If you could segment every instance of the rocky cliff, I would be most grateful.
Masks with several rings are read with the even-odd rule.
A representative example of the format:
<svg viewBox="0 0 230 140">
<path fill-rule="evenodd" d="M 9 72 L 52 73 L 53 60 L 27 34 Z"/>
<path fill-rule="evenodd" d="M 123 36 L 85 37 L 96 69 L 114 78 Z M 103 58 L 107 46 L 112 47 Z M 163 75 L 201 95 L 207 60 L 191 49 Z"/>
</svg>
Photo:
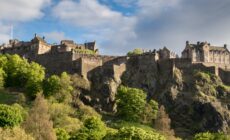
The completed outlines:
<svg viewBox="0 0 230 140">
<path fill-rule="evenodd" d="M 126 69 L 120 77 L 115 77 L 112 67 L 113 66 L 101 67 L 96 70 L 92 71 L 90 79 L 92 84 L 89 96 L 88 103 L 96 107 L 100 110 L 104 110 L 110 112 L 115 111 L 114 100 L 117 87 L 121 84 L 131 87 L 140 88 L 148 93 L 148 99 L 152 98 L 159 102 L 159 104 L 165 106 L 167 112 L 171 120 L 171 126 L 174 130 L 177 136 L 184 137 L 190 136 L 198 132 L 203 132 L 207 131 L 216 132 L 227 132 L 230 125 L 230 87 L 223 84 L 219 77 L 216 76 L 207 69 L 193 65 L 188 65 L 185 67 L 178 66 L 170 61 L 155 62 L 151 56 L 143 56 L 141 57 L 131 57 L 126 63 Z M 84 94 L 81 98 L 85 98 Z"/>
</svg>

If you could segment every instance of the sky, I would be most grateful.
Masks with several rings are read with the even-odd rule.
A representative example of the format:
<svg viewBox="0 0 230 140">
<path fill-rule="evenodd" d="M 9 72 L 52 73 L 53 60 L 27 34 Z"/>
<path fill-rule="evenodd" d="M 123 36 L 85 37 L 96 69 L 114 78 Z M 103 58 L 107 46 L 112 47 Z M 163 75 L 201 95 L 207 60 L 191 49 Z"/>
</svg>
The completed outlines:
<svg viewBox="0 0 230 140">
<path fill-rule="evenodd" d="M 46 41 L 50 43 L 59 43 L 63 39 L 68 39 L 73 40 L 77 43 L 84 43 L 88 41 L 96 41 L 100 53 L 104 55 L 123 55 L 136 48 L 142 48 L 145 50 L 151 50 L 166 47 L 180 55 L 184 47 L 187 40 L 192 43 L 199 41 L 206 41 L 217 46 L 222 46 L 225 44 L 230 44 L 230 0 L 0 0 L 0 43 L 7 43 L 11 36 L 11 29 L 13 29 L 13 38 L 25 41 L 29 41 L 33 38 L 35 33 L 40 36 L 45 36 Z"/>
</svg>

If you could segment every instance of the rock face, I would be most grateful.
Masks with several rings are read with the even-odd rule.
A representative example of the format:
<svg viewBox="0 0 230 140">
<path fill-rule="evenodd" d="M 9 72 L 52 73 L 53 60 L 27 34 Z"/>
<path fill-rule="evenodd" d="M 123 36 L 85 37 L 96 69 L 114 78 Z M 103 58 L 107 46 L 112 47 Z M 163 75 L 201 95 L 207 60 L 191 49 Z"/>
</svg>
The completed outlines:
<svg viewBox="0 0 230 140">
<path fill-rule="evenodd" d="M 179 65 L 170 61 L 160 61 L 156 62 L 152 56 L 144 56 L 138 57 L 132 57 L 127 60 L 125 67 L 119 74 L 115 74 L 113 65 L 98 68 L 91 73 L 89 79 L 92 82 L 90 94 L 91 100 L 90 104 L 97 108 L 108 112 L 112 112 L 116 111 L 115 104 L 115 96 L 117 87 L 121 84 L 131 87 L 143 89 L 148 94 L 148 98 L 154 98 L 159 104 L 164 106 L 171 120 L 171 126 L 174 130 L 177 136 L 186 138 L 198 132 L 204 132 L 208 131 L 213 132 L 218 132 L 220 131 L 227 132 L 230 125 L 230 87 L 224 85 L 220 79 L 220 78 L 210 73 L 210 70 L 202 66 L 194 65 Z M 117 65 L 118 67 L 122 67 L 122 65 Z"/>
<path fill-rule="evenodd" d="M 171 119 L 171 123 L 172 127 L 178 136 L 183 137 L 187 137 L 192 135 L 198 132 L 203 132 L 207 131 L 216 132 L 220 131 L 227 132 L 230 125 L 230 109 L 229 111 L 230 88 L 224 85 L 220 79 L 216 75 L 212 74 L 200 67 L 194 66 L 184 67 L 178 68 L 174 65 L 167 65 L 165 61 L 155 63 L 155 62 L 150 63 L 149 61 L 143 59 L 133 58 L 127 64 L 127 69 L 122 78 L 122 84 L 132 87 L 140 88 L 144 90 L 148 93 L 148 98 L 153 98 L 159 102 L 159 104 L 164 105 Z M 144 61 L 145 63 L 141 62 Z"/>
</svg>

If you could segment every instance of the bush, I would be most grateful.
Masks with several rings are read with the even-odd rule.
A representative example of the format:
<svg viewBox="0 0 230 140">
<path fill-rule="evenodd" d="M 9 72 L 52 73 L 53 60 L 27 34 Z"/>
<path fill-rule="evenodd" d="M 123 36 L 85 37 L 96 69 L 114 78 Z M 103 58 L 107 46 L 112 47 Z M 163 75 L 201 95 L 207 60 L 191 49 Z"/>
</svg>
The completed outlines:
<svg viewBox="0 0 230 140">
<path fill-rule="evenodd" d="M 25 59 L 22 59 L 20 56 L 16 55 L 6 55 L 6 62 L 4 63 L 1 62 L 1 58 L 5 60 L 4 56 L 0 58 L 0 65 L 4 65 L 2 67 L 5 72 L 7 76 L 5 82 L 5 86 L 8 87 L 13 87 L 24 88 L 30 97 L 35 97 L 36 93 L 40 92 L 42 88 L 41 87 L 41 83 L 45 77 L 45 74 L 44 67 L 34 62 L 30 63 Z"/>
<path fill-rule="evenodd" d="M 19 125 L 23 120 L 22 114 L 21 110 L 17 107 L 10 106 L 8 105 L 0 104 L 0 127 L 13 127 Z"/>
<path fill-rule="evenodd" d="M 53 122 L 54 128 L 60 128 L 64 130 L 68 133 L 75 132 L 81 128 L 82 124 L 82 122 L 78 119 L 73 117 L 75 111 L 70 105 L 61 103 L 54 103 L 49 105 L 49 109 L 50 117 Z"/>
<path fill-rule="evenodd" d="M 109 134 L 105 136 L 104 140 L 166 140 L 164 136 L 156 132 L 152 131 L 147 131 L 140 128 L 134 127 L 124 127 L 120 129 L 119 129 L 117 133 L 115 132 L 111 133 L 107 133 Z"/>
<path fill-rule="evenodd" d="M 117 108 L 117 112 L 116 114 L 123 119 L 127 121 L 139 121 L 137 122 L 143 121 L 143 123 L 147 123 L 152 121 L 152 120 L 156 118 L 157 111 L 158 109 L 158 104 L 154 101 L 150 101 L 148 104 L 146 101 L 146 93 L 143 91 L 139 89 L 134 88 L 130 88 L 122 86 L 118 88 L 118 91 L 116 97 Z"/>
<path fill-rule="evenodd" d="M 0 128 L 0 139 L 3 140 L 33 140 L 35 139 L 31 136 L 25 133 L 25 131 L 21 128 L 17 127 L 15 127 L 11 129 L 10 128 L 4 129 Z"/>
<path fill-rule="evenodd" d="M 44 81 L 43 86 L 44 95 L 47 97 L 53 96 L 57 102 L 62 103 L 70 103 L 72 99 L 72 95 L 71 94 L 73 90 L 72 83 L 69 75 L 65 72 L 63 72 L 60 77 L 60 79 L 58 76 L 54 75 L 49 78 L 48 79 Z"/>
<path fill-rule="evenodd" d="M 53 124 L 51 120 L 50 119 L 50 115 L 48 111 L 48 105 L 46 100 L 39 94 L 38 94 L 31 109 L 29 113 L 30 114 L 26 119 L 26 120 L 23 125 L 26 132 L 31 134 L 35 139 L 54 140 L 56 140 L 56 135 L 53 128 Z"/>
<path fill-rule="evenodd" d="M 101 140 L 106 134 L 106 127 L 103 121 L 102 122 L 99 118 L 95 117 L 93 117 L 86 119 L 84 122 L 84 127 L 80 129 L 77 133 L 72 136 L 71 140 Z"/>
<path fill-rule="evenodd" d="M 56 129 L 55 130 L 57 138 L 57 140 L 69 140 L 70 136 L 69 135 L 65 130 L 66 129 L 58 128 Z"/>
<path fill-rule="evenodd" d="M 229 140 L 230 138 L 229 136 L 225 135 L 222 133 L 214 133 L 207 132 L 203 133 L 199 133 L 194 136 L 193 140 Z"/>
<path fill-rule="evenodd" d="M 134 50 L 127 53 L 127 56 L 139 55 L 144 53 L 142 49 L 138 48 L 134 49 Z"/>
<path fill-rule="evenodd" d="M 193 140 L 229 140 L 230 138 L 229 136 L 225 135 L 222 133 L 215 133 L 206 132 L 202 133 L 199 133 L 194 136 Z"/>
</svg>

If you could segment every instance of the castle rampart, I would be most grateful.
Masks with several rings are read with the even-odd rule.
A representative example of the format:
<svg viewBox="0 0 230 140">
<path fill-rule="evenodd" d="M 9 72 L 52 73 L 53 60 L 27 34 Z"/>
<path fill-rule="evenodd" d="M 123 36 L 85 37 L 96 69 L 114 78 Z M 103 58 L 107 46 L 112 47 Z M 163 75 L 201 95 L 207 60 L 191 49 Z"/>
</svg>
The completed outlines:
<svg viewBox="0 0 230 140">
<path fill-rule="evenodd" d="M 77 73 L 81 75 L 86 78 L 90 77 L 90 73 L 96 69 L 103 68 L 103 72 L 118 78 L 125 71 L 127 67 L 126 63 L 129 61 L 129 64 L 139 65 L 140 70 L 145 69 L 151 67 L 150 69 L 158 69 L 162 73 L 173 73 L 174 68 L 178 68 L 184 71 L 184 72 L 189 71 L 196 69 L 209 72 L 220 76 L 226 84 L 230 84 L 229 76 L 230 74 L 230 53 L 226 45 L 222 47 L 211 46 L 209 43 L 205 42 L 195 44 L 191 44 L 188 42 L 186 42 L 186 46 L 182 54 L 182 58 L 178 58 L 178 56 L 165 47 L 157 51 L 156 50 L 145 52 L 141 55 L 123 56 L 114 56 L 98 55 L 98 50 L 95 46 L 96 41 L 82 44 L 77 44 L 70 40 L 64 40 L 58 45 L 50 45 L 42 38 L 36 35 L 32 40 L 27 42 L 15 40 L 10 40 L 9 44 L 2 45 L 0 52 L 3 54 L 9 53 L 10 54 L 17 54 L 31 61 L 37 62 L 45 67 L 48 74 L 59 74 L 64 71 L 72 74 Z"/>
</svg>

